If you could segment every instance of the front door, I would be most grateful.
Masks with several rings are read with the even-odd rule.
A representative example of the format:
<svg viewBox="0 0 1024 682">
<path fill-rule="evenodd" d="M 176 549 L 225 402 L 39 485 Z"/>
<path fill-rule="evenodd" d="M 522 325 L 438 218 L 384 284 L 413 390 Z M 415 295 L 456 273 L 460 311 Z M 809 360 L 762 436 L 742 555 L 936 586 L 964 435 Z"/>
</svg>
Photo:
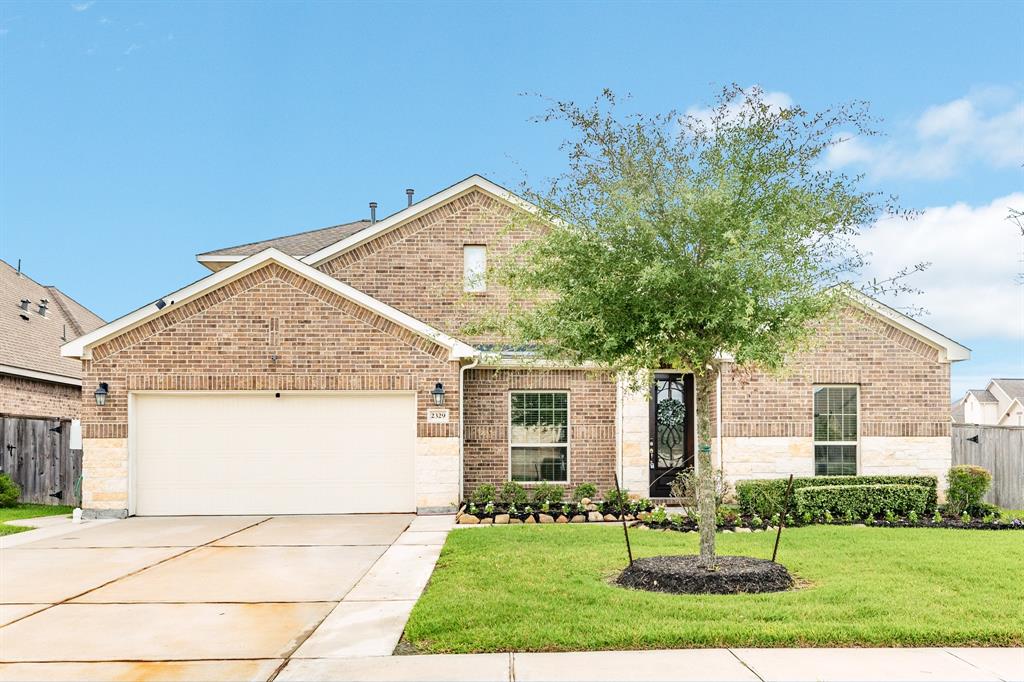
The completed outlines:
<svg viewBox="0 0 1024 682">
<path fill-rule="evenodd" d="M 671 496 L 671 485 L 680 471 L 694 466 L 693 414 L 694 384 L 692 374 L 656 373 L 651 390 L 650 411 L 650 496 L 660 498 Z"/>
</svg>

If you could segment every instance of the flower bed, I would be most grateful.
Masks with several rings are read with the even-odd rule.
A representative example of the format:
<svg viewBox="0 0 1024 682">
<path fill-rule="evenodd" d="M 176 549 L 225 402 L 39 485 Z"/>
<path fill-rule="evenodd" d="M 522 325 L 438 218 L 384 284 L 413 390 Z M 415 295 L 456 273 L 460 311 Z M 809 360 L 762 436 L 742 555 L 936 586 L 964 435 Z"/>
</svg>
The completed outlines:
<svg viewBox="0 0 1024 682">
<path fill-rule="evenodd" d="M 624 515 L 626 521 L 637 521 L 640 515 L 650 512 L 655 509 L 655 505 L 648 499 L 631 500 L 621 504 L 621 512 L 617 501 L 598 501 L 584 498 L 577 502 L 542 503 L 536 506 L 528 504 L 521 506 L 498 503 L 491 503 L 481 506 L 471 501 L 462 504 L 456 518 L 459 524 L 468 525 L 507 524 L 612 522 L 621 521 Z"/>
</svg>

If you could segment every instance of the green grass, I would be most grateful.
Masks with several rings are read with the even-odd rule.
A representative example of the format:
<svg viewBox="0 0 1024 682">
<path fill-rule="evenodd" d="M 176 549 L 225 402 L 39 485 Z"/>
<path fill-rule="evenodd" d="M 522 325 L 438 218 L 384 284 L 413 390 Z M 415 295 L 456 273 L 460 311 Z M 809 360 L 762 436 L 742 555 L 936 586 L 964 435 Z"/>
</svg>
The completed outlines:
<svg viewBox="0 0 1024 682">
<path fill-rule="evenodd" d="M 37 517 L 67 514 L 72 513 L 72 507 L 61 505 L 19 504 L 14 507 L 6 508 L 0 508 L 0 536 L 32 530 L 31 526 L 10 525 L 4 522 Z"/>
<path fill-rule="evenodd" d="M 1020 590 L 1020 571 L 1024 563 L 1024 532 L 941 529 L 901 529 L 818 526 L 788 529 L 783 533 L 779 559 L 801 583 L 800 589 L 776 594 L 684 596 L 642 592 L 616 587 L 608 582 L 627 564 L 621 528 L 602 526 L 522 526 L 451 531 L 427 590 L 415 606 L 405 630 L 408 641 L 421 652 L 559 651 L 733 646 L 1024 646 L 1024 590 Z M 636 529 L 630 533 L 635 557 L 697 551 L 697 535 Z M 770 557 L 774 534 L 718 534 L 718 553 Z"/>
</svg>

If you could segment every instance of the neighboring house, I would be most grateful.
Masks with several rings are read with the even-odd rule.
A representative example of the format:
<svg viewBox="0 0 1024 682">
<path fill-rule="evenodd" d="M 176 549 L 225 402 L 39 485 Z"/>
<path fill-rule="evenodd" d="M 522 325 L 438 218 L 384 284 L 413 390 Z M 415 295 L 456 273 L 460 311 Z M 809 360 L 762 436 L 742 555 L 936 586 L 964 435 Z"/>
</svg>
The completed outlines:
<svg viewBox="0 0 1024 682">
<path fill-rule="evenodd" d="M 61 356 L 61 345 L 104 324 L 103 320 L 54 286 L 40 285 L 4 261 L 0 261 L 0 310 L 0 415 L 7 416 L 78 419 L 81 411 L 82 366 L 79 360 Z"/>
<path fill-rule="evenodd" d="M 1024 379 L 1016 378 L 998 378 L 991 380 L 985 390 L 971 389 L 959 400 L 952 404 L 951 413 L 953 423 L 1006 426 L 1024 426 Z"/>
<path fill-rule="evenodd" d="M 511 211 L 532 206 L 484 178 L 473 176 L 379 221 L 363 221 L 198 255 L 213 274 L 63 346 L 64 356 L 82 359 L 84 370 L 84 504 L 90 515 L 399 512 L 447 509 L 482 483 L 593 482 L 606 491 L 618 480 L 634 495 L 665 496 L 672 476 L 694 460 L 694 385 L 684 368 L 658 369 L 650 387 L 635 391 L 608 372 L 584 367 L 537 366 L 520 352 L 502 352 L 493 339 L 464 335 L 466 321 L 507 301 L 507 294 L 486 279 L 487 265 L 525 235 L 507 230 Z M 730 478 L 819 474 L 924 473 L 943 475 L 950 464 L 949 363 L 969 358 L 969 350 L 919 323 L 866 297 L 851 294 L 841 316 L 822 324 L 816 348 L 793 359 L 788 375 L 775 377 L 727 366 L 716 389 L 714 454 Z"/>
</svg>

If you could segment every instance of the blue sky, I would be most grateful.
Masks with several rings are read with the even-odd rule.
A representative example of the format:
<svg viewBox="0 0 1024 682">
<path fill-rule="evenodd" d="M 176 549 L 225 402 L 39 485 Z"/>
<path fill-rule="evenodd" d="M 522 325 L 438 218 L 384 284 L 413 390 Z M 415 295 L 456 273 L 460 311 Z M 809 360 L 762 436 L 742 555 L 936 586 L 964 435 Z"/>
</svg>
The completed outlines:
<svg viewBox="0 0 1024 682">
<path fill-rule="evenodd" d="M 0 256 L 42 282 L 60 286 L 109 320 L 205 274 L 194 253 L 366 217 L 368 200 L 377 200 L 383 215 L 403 207 L 406 186 L 424 196 L 475 172 L 511 187 L 560 172 L 565 161 L 556 147 L 566 131 L 530 121 L 544 102 L 523 92 L 588 101 L 605 87 L 633 95 L 632 107 L 650 112 L 703 106 L 723 83 L 758 84 L 775 97 L 813 109 L 852 99 L 869 99 L 887 137 L 847 144 L 829 159 L 837 168 L 865 173 L 868 186 L 899 194 L 905 205 L 927 210 L 914 226 L 883 224 L 868 239 L 881 274 L 887 267 L 929 259 L 936 264 L 919 279 L 928 324 L 974 348 L 974 359 L 954 368 L 954 394 L 991 376 L 1024 376 L 1024 297 L 1013 276 L 1022 269 L 1022 239 L 1003 218 L 1009 205 L 1024 207 L 1024 52 L 1020 45 L 1024 8 L 1022 3 L 280 3 L 127 3 L 78 1 L 0 4 Z"/>
</svg>

